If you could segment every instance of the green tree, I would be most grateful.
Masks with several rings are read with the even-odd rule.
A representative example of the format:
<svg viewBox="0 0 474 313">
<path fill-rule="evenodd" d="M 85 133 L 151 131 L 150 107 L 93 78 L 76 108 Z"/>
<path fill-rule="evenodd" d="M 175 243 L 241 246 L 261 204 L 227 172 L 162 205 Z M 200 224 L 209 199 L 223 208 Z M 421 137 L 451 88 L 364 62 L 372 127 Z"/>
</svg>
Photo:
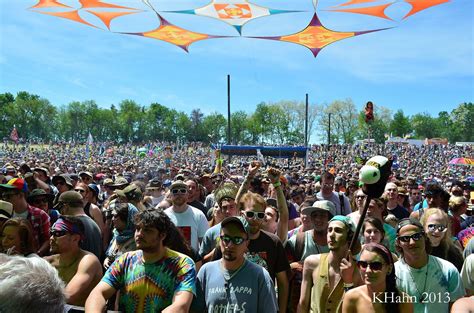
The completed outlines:
<svg viewBox="0 0 474 313">
<path fill-rule="evenodd" d="M 204 134 L 207 134 L 207 138 L 204 138 L 206 142 L 218 143 L 223 141 L 227 142 L 227 121 L 225 117 L 219 113 L 215 112 L 211 114 L 204 117 L 202 123 L 202 130 Z"/>
<path fill-rule="evenodd" d="M 439 129 L 439 123 L 438 119 L 432 118 L 429 114 L 425 112 L 426 113 L 420 113 L 416 114 L 411 117 L 411 124 L 415 133 L 416 137 L 422 139 L 429 138 L 440 137 L 441 133 Z"/>
<path fill-rule="evenodd" d="M 405 116 L 403 112 L 404 111 L 400 109 L 394 114 L 392 122 L 390 124 L 390 131 L 394 137 L 395 136 L 403 137 L 407 134 L 411 133 L 412 131 L 412 126 L 411 126 L 409 117 Z"/>
</svg>

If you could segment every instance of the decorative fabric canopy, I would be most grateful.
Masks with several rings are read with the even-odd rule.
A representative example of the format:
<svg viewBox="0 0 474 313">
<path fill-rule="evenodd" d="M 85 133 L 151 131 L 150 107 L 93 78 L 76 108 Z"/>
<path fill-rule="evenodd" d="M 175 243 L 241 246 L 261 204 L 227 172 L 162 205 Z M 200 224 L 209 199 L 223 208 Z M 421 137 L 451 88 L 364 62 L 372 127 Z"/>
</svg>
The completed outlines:
<svg viewBox="0 0 474 313">
<path fill-rule="evenodd" d="M 321 23 L 316 13 L 315 13 L 308 26 L 300 32 L 293 34 L 284 36 L 272 37 L 252 37 L 254 38 L 284 41 L 302 45 L 310 49 L 315 58 L 324 47 L 337 41 L 356 36 L 372 32 L 380 31 L 386 29 L 381 29 L 358 32 L 338 32 L 325 28 Z"/>
<path fill-rule="evenodd" d="M 300 12 L 298 11 L 274 10 L 264 7 L 249 3 L 245 0 L 215 0 L 207 5 L 197 9 L 192 10 L 168 11 L 167 12 L 192 14 L 214 18 L 220 20 L 233 26 L 240 33 L 244 24 L 254 19 L 275 14 L 296 12 Z"/>
<path fill-rule="evenodd" d="M 175 13 L 183 13 L 214 18 L 233 26 L 240 34 L 243 26 L 250 21 L 261 17 L 265 17 L 275 14 L 301 12 L 297 11 L 271 9 L 251 3 L 246 0 L 212 0 L 209 4 L 197 9 L 169 11 L 160 11 L 153 6 L 150 0 L 137 0 L 137 7 L 124 6 L 112 3 L 118 1 L 84 0 L 76 0 L 76 6 L 70 1 L 65 4 L 58 0 L 39 0 L 36 4 L 29 8 L 39 13 L 62 18 L 96 28 L 104 29 L 97 21 L 97 17 L 109 31 L 122 34 L 140 36 L 164 41 L 177 46 L 188 52 L 189 47 L 192 43 L 208 39 L 219 38 L 233 38 L 228 36 L 213 35 L 195 32 L 170 23 L 162 16 L 162 12 Z M 311 50 L 315 57 L 325 47 L 334 42 L 364 34 L 389 29 L 393 27 L 363 31 L 353 31 L 343 32 L 327 29 L 321 23 L 315 12 L 307 27 L 296 33 L 288 35 L 267 37 L 263 36 L 256 37 L 250 36 L 245 37 L 289 42 L 301 45 Z M 326 11 L 361 14 L 373 16 L 393 21 L 391 17 L 386 15 L 385 10 L 396 2 L 401 1 L 385 0 L 383 4 L 377 4 L 381 0 L 349 0 L 333 7 Z M 145 13 L 157 18 L 158 27 L 137 32 L 117 31 L 112 30 L 112 23 L 115 19 L 129 15 Z M 431 7 L 450 1 L 448 0 L 403 0 L 413 6 L 403 19 Z"/>
</svg>

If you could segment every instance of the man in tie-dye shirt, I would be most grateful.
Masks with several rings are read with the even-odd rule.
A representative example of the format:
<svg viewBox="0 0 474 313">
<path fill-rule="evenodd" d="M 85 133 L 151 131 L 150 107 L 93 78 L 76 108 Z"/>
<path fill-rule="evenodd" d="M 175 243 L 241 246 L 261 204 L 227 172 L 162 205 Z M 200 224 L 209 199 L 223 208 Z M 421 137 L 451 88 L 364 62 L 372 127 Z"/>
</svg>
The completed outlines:
<svg viewBox="0 0 474 313">
<path fill-rule="evenodd" d="M 196 273 L 194 262 L 190 258 L 167 247 L 169 229 L 172 223 L 166 214 L 157 210 L 148 210 L 137 213 L 135 221 L 136 226 L 135 241 L 139 250 L 123 254 L 110 267 L 99 284 L 91 293 L 86 303 L 86 312 L 102 312 L 106 305 L 106 300 L 112 297 L 115 292 L 120 290 L 119 309 L 123 312 L 188 312 L 196 289 L 195 285 Z"/>
</svg>

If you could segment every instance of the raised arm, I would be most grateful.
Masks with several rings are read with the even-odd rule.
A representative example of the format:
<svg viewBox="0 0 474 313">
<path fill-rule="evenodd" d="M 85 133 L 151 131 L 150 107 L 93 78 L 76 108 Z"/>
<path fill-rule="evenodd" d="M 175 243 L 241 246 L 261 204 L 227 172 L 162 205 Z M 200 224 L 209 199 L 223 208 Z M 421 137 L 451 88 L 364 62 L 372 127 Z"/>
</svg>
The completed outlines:
<svg viewBox="0 0 474 313">
<path fill-rule="evenodd" d="M 249 171 L 238 191 L 235 201 L 238 205 L 241 197 L 248 191 L 250 183 L 253 178 L 256 174 L 261 165 L 260 162 L 256 161 L 252 161 L 249 166 Z"/>
<path fill-rule="evenodd" d="M 283 244 L 287 240 L 288 234 L 288 227 L 289 213 L 286 199 L 282 188 L 280 179 L 281 171 L 274 168 L 270 168 L 267 172 L 269 178 L 275 189 L 277 197 L 277 208 L 279 212 L 279 222 L 277 234 Z"/>
</svg>

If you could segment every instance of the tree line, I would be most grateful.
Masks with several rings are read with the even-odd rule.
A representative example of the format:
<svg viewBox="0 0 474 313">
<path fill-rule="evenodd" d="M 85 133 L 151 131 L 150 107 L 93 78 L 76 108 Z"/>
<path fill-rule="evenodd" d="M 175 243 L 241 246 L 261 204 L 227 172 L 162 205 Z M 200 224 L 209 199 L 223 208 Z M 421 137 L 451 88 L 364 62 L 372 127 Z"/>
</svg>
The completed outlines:
<svg viewBox="0 0 474 313">
<path fill-rule="evenodd" d="M 190 114 L 156 103 L 143 106 L 132 100 L 124 100 L 107 108 L 100 106 L 93 100 L 80 102 L 74 101 L 64 106 L 59 107 L 42 97 L 22 91 L 15 96 L 9 92 L 0 94 L 0 133 L 3 138 L 7 138 L 15 125 L 19 135 L 24 140 L 62 141 L 85 142 L 89 133 L 98 141 L 130 142 L 171 141 L 199 141 L 209 143 L 227 142 L 227 119 L 223 114 L 216 112 L 205 115 L 198 109 L 193 109 Z M 375 105 L 375 120 L 369 125 L 365 123 L 363 110 L 358 110 L 351 98 L 323 104 L 310 104 L 308 112 L 308 141 L 320 141 L 327 144 L 329 137 L 331 144 L 342 143 L 353 143 L 358 139 L 365 139 L 369 136 L 379 143 L 384 142 L 387 135 L 422 139 L 439 137 L 446 138 L 451 142 L 462 141 L 474 141 L 474 103 L 460 103 L 452 112 L 442 111 L 435 117 L 426 112 L 408 116 L 401 109 L 395 112 L 383 106 Z M 260 102 L 256 107 L 255 111 L 250 113 L 240 110 L 231 113 L 231 144 L 283 144 L 304 145 L 305 103 L 296 101 L 280 101 L 273 103 Z"/>
</svg>

